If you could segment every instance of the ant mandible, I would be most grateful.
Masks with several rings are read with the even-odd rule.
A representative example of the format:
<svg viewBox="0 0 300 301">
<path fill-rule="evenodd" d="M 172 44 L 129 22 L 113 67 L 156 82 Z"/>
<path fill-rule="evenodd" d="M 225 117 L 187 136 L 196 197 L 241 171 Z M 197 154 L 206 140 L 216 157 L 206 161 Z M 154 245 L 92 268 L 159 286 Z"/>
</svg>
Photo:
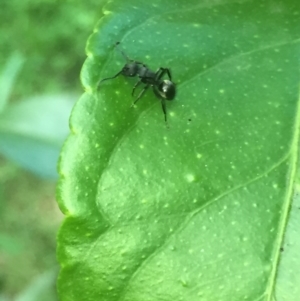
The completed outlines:
<svg viewBox="0 0 300 301">
<path fill-rule="evenodd" d="M 113 79 L 117 77 L 121 74 L 127 77 L 139 77 L 139 79 L 134 86 L 132 92 L 132 96 L 134 96 L 135 89 L 141 84 L 145 84 L 144 88 L 141 91 L 138 95 L 132 105 L 133 107 L 137 102 L 144 94 L 151 85 L 153 91 L 157 98 L 161 99 L 162 108 L 165 118 L 165 122 L 167 122 L 167 118 L 166 105 L 165 100 L 173 100 L 176 94 L 176 86 L 172 81 L 170 69 L 160 67 L 155 73 L 151 70 L 144 64 L 140 62 L 129 59 L 125 53 L 120 49 L 118 48 L 121 53 L 127 62 L 123 68 L 117 74 L 112 77 L 104 78 L 98 82 L 98 87 L 103 82 L 107 80 Z M 169 79 L 162 79 L 164 75 L 167 75 Z M 120 42 L 116 42 L 116 46 L 119 47 Z"/>
</svg>

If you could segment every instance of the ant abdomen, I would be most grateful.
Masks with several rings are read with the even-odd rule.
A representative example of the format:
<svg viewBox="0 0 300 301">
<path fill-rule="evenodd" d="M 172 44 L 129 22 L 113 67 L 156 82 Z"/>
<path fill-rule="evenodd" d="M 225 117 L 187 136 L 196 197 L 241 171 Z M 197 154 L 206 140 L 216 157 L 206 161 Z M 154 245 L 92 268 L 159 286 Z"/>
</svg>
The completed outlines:
<svg viewBox="0 0 300 301">
<path fill-rule="evenodd" d="M 168 100 L 173 100 L 175 97 L 176 92 L 174 83 L 169 80 L 164 80 L 159 84 L 158 89 L 160 96 Z"/>
</svg>

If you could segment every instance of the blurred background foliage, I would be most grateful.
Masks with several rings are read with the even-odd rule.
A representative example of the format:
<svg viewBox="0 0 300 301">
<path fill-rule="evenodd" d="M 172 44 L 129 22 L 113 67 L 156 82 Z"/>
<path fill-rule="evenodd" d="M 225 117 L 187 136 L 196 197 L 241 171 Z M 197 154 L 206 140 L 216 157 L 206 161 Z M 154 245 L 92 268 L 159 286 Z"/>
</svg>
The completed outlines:
<svg viewBox="0 0 300 301">
<path fill-rule="evenodd" d="M 77 1 L 73 0 L 56 1 L 52 0 L 1 0 L 0 17 L 0 300 L 28 301 L 39 300 L 47 301 L 57 300 L 55 285 L 58 268 L 56 260 L 56 236 L 62 217 L 55 200 L 56 163 L 61 146 L 68 133 L 68 120 L 72 106 L 82 92 L 79 76 L 80 70 L 86 56 L 84 50 L 86 41 L 97 21 L 101 16 L 101 12 L 104 1 L 98 0 Z"/>
</svg>

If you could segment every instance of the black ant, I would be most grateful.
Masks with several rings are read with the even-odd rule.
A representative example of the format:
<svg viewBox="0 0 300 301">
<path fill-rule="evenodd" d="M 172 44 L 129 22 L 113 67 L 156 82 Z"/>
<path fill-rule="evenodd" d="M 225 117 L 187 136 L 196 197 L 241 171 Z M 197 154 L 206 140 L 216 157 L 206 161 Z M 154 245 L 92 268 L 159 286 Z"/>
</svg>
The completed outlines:
<svg viewBox="0 0 300 301">
<path fill-rule="evenodd" d="M 121 74 L 127 77 L 134 77 L 138 75 L 139 79 L 134 86 L 132 92 L 132 96 L 134 96 L 135 89 L 142 83 L 146 85 L 144 87 L 141 91 L 138 96 L 133 103 L 132 106 L 136 104 L 138 100 L 142 97 L 149 87 L 151 86 L 156 97 L 160 99 L 162 104 L 162 108 L 165 118 L 165 122 L 167 122 L 166 105 L 164 100 L 173 100 L 175 96 L 176 92 L 176 88 L 174 83 L 172 82 L 171 73 L 169 69 L 160 67 L 155 73 L 151 70 L 144 64 L 140 62 L 129 59 L 125 53 L 120 49 L 119 50 L 127 62 L 123 68 L 117 74 L 112 77 L 102 79 L 98 83 L 98 87 L 104 81 L 118 77 Z M 162 80 L 163 75 L 167 75 L 169 79 Z M 116 42 L 117 47 L 121 42 Z"/>
</svg>

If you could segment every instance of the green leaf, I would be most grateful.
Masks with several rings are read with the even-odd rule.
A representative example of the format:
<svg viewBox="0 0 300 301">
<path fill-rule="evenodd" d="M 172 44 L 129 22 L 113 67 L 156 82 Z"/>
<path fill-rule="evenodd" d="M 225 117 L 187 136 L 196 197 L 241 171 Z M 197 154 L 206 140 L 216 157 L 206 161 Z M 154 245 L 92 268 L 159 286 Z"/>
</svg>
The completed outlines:
<svg viewBox="0 0 300 301">
<path fill-rule="evenodd" d="M 37 96 L 9 106 L 4 110 L 0 116 L 0 151 L 3 155 L 29 170 L 44 178 L 56 179 L 57 175 L 56 167 L 60 150 L 64 140 L 68 134 L 68 120 L 73 103 L 77 96 L 71 95 L 49 95 L 47 96 Z"/>
<path fill-rule="evenodd" d="M 292 284 L 295 294 L 290 294 L 287 271 L 293 270 L 292 275 L 299 275 L 299 244 L 289 244 L 281 251 L 288 233 L 295 241 L 295 234 L 288 228 L 298 165 L 299 125 L 299 97 L 300 3 L 296 1 L 188 1 L 116 1 L 105 6 L 105 15 L 87 44 L 88 57 L 82 72 L 82 79 L 86 92 L 76 105 L 71 117 L 71 133 L 61 154 L 58 198 L 60 206 L 66 217 L 58 239 L 58 257 L 62 267 L 59 282 L 61 300 L 111 300 L 134 301 L 175 300 L 298 300 L 300 279 L 295 276 Z M 124 58 L 113 46 L 118 40 L 129 58 L 145 63 L 152 70 L 162 67 L 170 67 L 178 91 L 176 100 L 167 103 L 169 129 L 165 125 L 160 103 L 151 90 L 132 108 L 131 90 L 137 80 L 120 76 L 110 81 L 103 82 L 97 91 L 97 81 L 115 75 L 125 64 Z"/>
<path fill-rule="evenodd" d="M 0 112 L 2 112 L 6 105 L 10 96 L 13 87 L 16 80 L 16 78 L 24 62 L 24 58 L 23 57 L 19 52 L 16 52 L 11 55 L 7 61 L 5 66 L 0 75 Z"/>
</svg>

